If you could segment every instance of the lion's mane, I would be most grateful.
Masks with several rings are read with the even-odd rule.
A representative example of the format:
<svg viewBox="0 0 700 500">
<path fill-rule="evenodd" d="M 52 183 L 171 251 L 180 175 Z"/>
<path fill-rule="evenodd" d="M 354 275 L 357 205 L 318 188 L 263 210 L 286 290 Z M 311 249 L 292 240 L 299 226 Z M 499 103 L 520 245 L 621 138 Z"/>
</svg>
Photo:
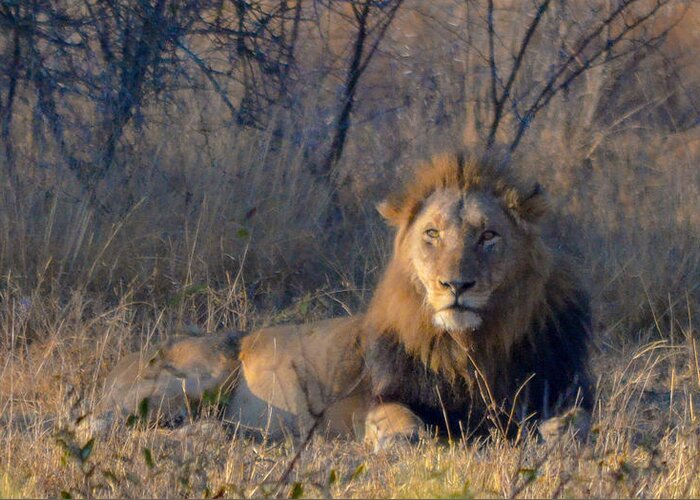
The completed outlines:
<svg viewBox="0 0 700 500">
<path fill-rule="evenodd" d="M 419 169 L 414 179 L 386 201 L 379 211 L 397 228 L 394 253 L 372 299 L 365 319 L 367 364 L 369 369 L 373 397 L 378 401 L 404 403 L 426 422 L 443 428 L 465 426 L 472 430 L 482 428 L 489 411 L 499 409 L 505 415 L 515 408 L 521 418 L 534 413 L 543 418 L 563 406 L 579 402 L 589 408 L 592 399 L 589 386 L 587 345 L 591 327 L 588 299 L 578 283 L 570 259 L 553 251 L 544 243 L 540 230 L 540 218 L 549 208 L 538 186 L 527 188 L 501 163 L 469 159 L 458 153 L 439 156 Z M 477 191 L 495 197 L 512 217 L 512 222 L 527 227 L 528 236 L 519 251 L 520 266 L 515 279 L 503 284 L 495 291 L 482 325 L 477 331 L 455 335 L 441 330 L 434 325 L 423 294 L 406 259 L 401 257 L 401 242 L 423 203 L 434 191 L 445 188 L 457 188 L 464 193 Z"/>
</svg>

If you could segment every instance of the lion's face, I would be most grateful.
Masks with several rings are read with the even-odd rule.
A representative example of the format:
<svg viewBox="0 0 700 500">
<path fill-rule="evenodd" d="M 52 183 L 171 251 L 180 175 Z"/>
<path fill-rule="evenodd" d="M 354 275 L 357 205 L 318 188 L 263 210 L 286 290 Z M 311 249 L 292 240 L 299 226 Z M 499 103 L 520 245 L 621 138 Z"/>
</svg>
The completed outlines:
<svg viewBox="0 0 700 500">
<path fill-rule="evenodd" d="M 426 200 L 402 238 L 403 251 L 411 268 L 414 281 L 424 294 L 426 306 L 430 307 L 434 325 L 449 332 L 476 330 L 481 326 L 485 314 L 489 308 L 495 291 L 506 284 L 515 273 L 519 260 L 518 256 L 523 237 L 522 231 L 496 198 L 482 192 L 463 193 L 456 189 L 440 189 L 431 194 Z"/>
</svg>

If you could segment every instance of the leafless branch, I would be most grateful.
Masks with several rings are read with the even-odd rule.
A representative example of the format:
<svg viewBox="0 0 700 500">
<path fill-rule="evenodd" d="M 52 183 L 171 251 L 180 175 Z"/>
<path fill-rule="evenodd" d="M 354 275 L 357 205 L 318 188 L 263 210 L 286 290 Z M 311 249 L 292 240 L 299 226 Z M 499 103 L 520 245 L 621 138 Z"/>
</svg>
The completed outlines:
<svg viewBox="0 0 700 500">
<path fill-rule="evenodd" d="M 500 97 L 497 96 L 495 83 L 497 76 L 495 61 L 493 53 L 493 32 L 494 28 L 492 18 L 493 0 L 489 0 L 489 30 L 490 64 L 492 68 L 492 99 L 494 108 L 493 113 L 493 118 L 487 141 L 487 148 L 491 148 L 494 144 L 497 132 L 499 127 L 503 112 L 504 106 L 510 97 L 511 90 L 518 74 L 531 40 L 541 20 L 548 8 L 551 0 L 544 0 L 538 7 L 534 17 L 527 29 L 516 56 L 507 81 Z"/>
<path fill-rule="evenodd" d="M 498 75 L 495 57 L 494 41 L 495 33 L 494 19 L 493 18 L 494 4 L 493 0 L 488 0 L 487 9 L 488 41 L 488 57 L 490 72 L 490 83 L 491 101 L 495 111 L 498 107 L 498 100 L 497 89 Z M 494 122 L 496 119 L 494 113 Z"/>
<path fill-rule="evenodd" d="M 178 46 L 183 50 L 200 69 L 202 73 L 210 82 L 221 99 L 229 110 L 232 116 L 235 117 L 238 112 L 225 91 L 214 75 L 214 71 L 196 54 L 188 48 L 184 42 L 178 42 Z"/>
<path fill-rule="evenodd" d="M 620 3 L 612 13 L 581 39 L 574 50 L 550 77 L 543 88 L 524 114 L 520 121 L 514 138 L 509 147 L 510 151 L 514 151 L 520 143 L 524 134 L 539 111 L 544 108 L 559 91 L 570 86 L 573 81 L 590 68 L 592 63 L 604 54 L 610 51 L 630 33 L 650 19 L 662 8 L 668 4 L 671 0 L 657 0 L 653 8 L 646 13 L 636 18 L 631 22 L 625 22 L 625 26 L 618 35 L 608 40 L 587 57 L 584 54 L 589 45 L 609 26 L 631 8 L 639 0 L 627 0 Z M 577 60 L 579 65 L 564 78 L 560 80 Z"/>
<path fill-rule="evenodd" d="M 353 47 L 345 78 L 344 90 L 334 128 L 331 145 L 320 167 L 315 169 L 315 173 L 318 177 L 329 178 L 335 165 L 342 156 L 350 126 L 351 115 L 354 107 L 357 88 L 361 78 L 376 52 L 395 16 L 404 0 L 390 0 L 388 8 L 379 6 L 370 1 L 351 3 L 357 29 L 354 39 Z M 371 22 L 373 17 L 382 15 L 385 10 L 384 17 L 377 21 L 378 30 L 373 40 L 369 43 L 369 34 L 372 29 Z M 369 50 L 366 46 L 370 43 Z"/>
</svg>

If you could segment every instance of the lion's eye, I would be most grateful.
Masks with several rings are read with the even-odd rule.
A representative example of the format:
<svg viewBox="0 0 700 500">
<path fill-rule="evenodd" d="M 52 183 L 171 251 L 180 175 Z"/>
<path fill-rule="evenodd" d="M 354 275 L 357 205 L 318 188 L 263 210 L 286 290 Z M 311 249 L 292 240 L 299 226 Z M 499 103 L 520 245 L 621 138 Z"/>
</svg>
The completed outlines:
<svg viewBox="0 0 700 500">
<path fill-rule="evenodd" d="M 483 232 L 480 238 L 480 243 L 488 242 L 493 240 L 500 235 L 497 232 L 490 230 Z"/>
<path fill-rule="evenodd" d="M 437 239 L 440 235 L 438 230 L 433 228 L 426 230 L 424 233 L 427 238 L 432 239 Z"/>
</svg>

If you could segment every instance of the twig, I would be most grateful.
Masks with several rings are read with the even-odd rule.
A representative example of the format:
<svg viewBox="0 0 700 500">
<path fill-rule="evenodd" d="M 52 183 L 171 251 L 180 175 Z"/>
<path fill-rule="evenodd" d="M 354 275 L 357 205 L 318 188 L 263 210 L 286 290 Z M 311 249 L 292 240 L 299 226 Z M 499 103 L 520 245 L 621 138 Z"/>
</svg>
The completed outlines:
<svg viewBox="0 0 700 500">
<path fill-rule="evenodd" d="M 287 466 L 277 482 L 277 486 L 275 489 L 275 493 L 272 497 L 279 497 L 282 489 L 286 483 L 290 475 L 298 461 L 313 437 L 321 421 L 321 417 L 316 417 L 314 423 L 307 433 L 305 438 L 298 448 L 294 456 Z"/>
<path fill-rule="evenodd" d="M 489 0 L 489 60 L 492 67 L 492 99 L 494 103 L 494 114 L 487 141 L 487 148 L 491 148 L 495 141 L 497 131 L 502 117 L 504 106 L 510 96 L 511 90 L 518 74 L 529 44 L 541 20 L 548 8 L 551 0 L 544 0 L 539 6 L 532 21 L 527 29 L 512 67 L 507 81 L 500 97 L 496 97 L 495 77 L 497 76 L 493 51 L 493 39 L 492 0 Z"/>
<path fill-rule="evenodd" d="M 497 84 L 498 77 L 495 56 L 494 42 L 495 30 L 493 16 L 494 5 L 492 0 L 488 0 L 487 9 L 488 39 L 488 51 L 489 49 L 488 57 L 490 72 L 490 80 L 491 98 L 494 108 L 494 112 L 498 107 Z M 495 114 L 494 116 L 494 122 L 495 120 Z"/>
<path fill-rule="evenodd" d="M 221 85 L 216 79 L 213 74 L 213 70 L 196 54 L 189 49 L 185 43 L 178 41 L 177 46 L 181 48 L 200 69 L 201 71 L 210 82 L 224 103 L 234 117 L 238 116 L 238 112 L 233 104 L 228 97 Z"/>
</svg>

